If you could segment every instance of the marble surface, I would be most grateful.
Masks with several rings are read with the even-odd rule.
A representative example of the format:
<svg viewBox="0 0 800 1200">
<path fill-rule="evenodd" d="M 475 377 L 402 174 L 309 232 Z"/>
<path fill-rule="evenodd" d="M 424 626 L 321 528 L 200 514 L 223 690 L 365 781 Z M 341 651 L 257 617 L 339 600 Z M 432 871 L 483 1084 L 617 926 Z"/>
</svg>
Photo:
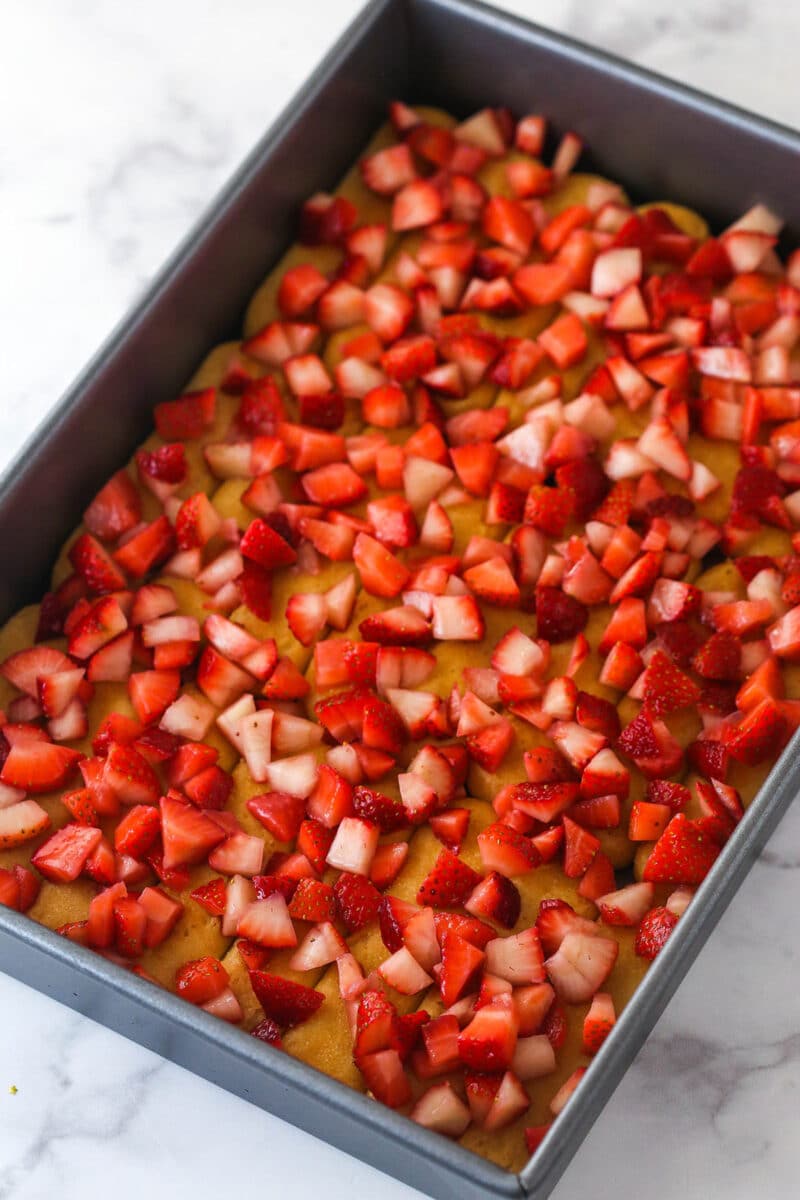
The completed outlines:
<svg viewBox="0 0 800 1200">
<path fill-rule="evenodd" d="M 226 0 L 143 0 L 126 5 L 107 0 L 3 0 L 5 62 L 0 77 L 0 106 L 6 117 L 0 157 L 0 303 L 4 397 L 0 410 L 0 463 L 14 453 L 355 11 L 357 0 Z M 800 810 L 789 814 L 553 1196 L 558 1200 L 590 1195 L 596 1200 L 647 1195 L 650 1200 L 788 1200 L 800 1192 L 798 948 L 789 917 L 797 905 L 800 870 Z M 410 1190 L 0 975 L 0 1200 L 99 1200 L 112 1190 L 117 1198 L 250 1195 L 254 1185 L 303 1200 L 319 1194 L 322 1179 L 329 1200 L 354 1194 L 411 1200 Z M 581 0 L 507 0 L 504 6 L 790 124 L 800 124 L 796 80 L 800 9 L 776 0 L 608 0 L 600 6 Z"/>
</svg>

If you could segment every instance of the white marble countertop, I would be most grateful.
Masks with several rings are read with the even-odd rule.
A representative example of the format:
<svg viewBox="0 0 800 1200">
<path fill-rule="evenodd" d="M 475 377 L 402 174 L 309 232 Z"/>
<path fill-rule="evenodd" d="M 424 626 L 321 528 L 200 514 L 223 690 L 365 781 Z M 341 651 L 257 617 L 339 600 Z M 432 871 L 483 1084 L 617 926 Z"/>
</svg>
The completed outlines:
<svg viewBox="0 0 800 1200">
<path fill-rule="evenodd" d="M 17 449 L 357 9 L 359 0 L 136 0 L 3 0 L 4 63 L 0 78 L 0 107 L 6 116 L 0 155 L 0 305 L 4 399 L 0 411 L 0 465 Z M 800 876 L 800 809 L 784 822 L 556 1191 L 553 1200 L 608 1200 L 646 1195 L 649 1200 L 788 1200 L 800 1194 L 798 945 L 793 928 Z M 232 1195 L 285 1194 L 293 1199 L 361 1195 L 412 1200 L 413 1191 L 14 982 L 0 975 L 0 1200 L 89 1200 Z M 797 61 L 800 9 L 777 0 L 611 0 L 591 6 L 581 0 L 505 0 L 506 7 L 797 127 Z"/>
</svg>

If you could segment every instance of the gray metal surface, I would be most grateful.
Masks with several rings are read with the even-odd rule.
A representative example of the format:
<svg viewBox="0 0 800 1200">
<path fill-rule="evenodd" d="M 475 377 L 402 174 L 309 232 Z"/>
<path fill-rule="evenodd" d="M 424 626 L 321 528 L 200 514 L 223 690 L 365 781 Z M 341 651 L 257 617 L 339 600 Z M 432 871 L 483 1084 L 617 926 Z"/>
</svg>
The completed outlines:
<svg viewBox="0 0 800 1200">
<path fill-rule="evenodd" d="M 389 97 L 434 103 L 463 114 L 489 103 L 548 114 L 557 133 L 573 127 L 590 143 L 593 165 L 623 182 L 633 196 L 677 200 L 701 209 L 717 224 L 729 220 L 760 198 L 787 218 L 789 244 L 796 244 L 800 230 L 800 138 L 793 132 L 468 0 L 374 0 L 346 32 L 133 310 L 0 480 L 0 537 L 5 569 L 0 580 L 0 620 L 42 592 L 56 550 L 97 488 L 126 457 L 150 426 L 152 404 L 175 393 L 213 343 L 234 333 L 249 296 L 292 237 L 298 204 L 312 191 L 334 184 L 381 119 Z M 0 969 L 159 1053 L 441 1200 L 474 1200 L 487 1195 L 545 1199 L 666 1005 L 800 785 L 800 741 L 795 738 L 719 858 L 692 906 L 631 1001 L 553 1132 L 520 1176 L 512 1175 L 424 1129 L 21 916 L 0 906 Z M 50 481 L 44 501 L 39 480 Z"/>
</svg>

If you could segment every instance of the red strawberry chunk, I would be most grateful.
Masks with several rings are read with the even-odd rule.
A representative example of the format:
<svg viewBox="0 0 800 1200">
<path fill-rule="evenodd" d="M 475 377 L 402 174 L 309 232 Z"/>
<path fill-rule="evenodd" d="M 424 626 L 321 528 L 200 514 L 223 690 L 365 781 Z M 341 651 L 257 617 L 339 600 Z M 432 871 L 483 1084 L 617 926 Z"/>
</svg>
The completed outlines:
<svg viewBox="0 0 800 1200">
<path fill-rule="evenodd" d="M 484 865 L 490 871 L 496 871 L 509 879 L 536 868 L 541 858 L 530 840 L 507 825 L 500 823 L 496 823 L 489 826 L 478 835 L 478 843 Z"/>
<path fill-rule="evenodd" d="M 656 650 L 649 662 L 644 675 L 644 708 L 655 715 L 663 715 L 696 704 L 700 696 L 700 690 L 696 684 L 675 665 L 669 657 L 660 650 Z"/>
<path fill-rule="evenodd" d="M 635 942 L 635 953 L 641 957 L 652 960 L 656 957 L 667 941 L 678 921 L 678 917 L 665 907 L 655 907 L 645 914 L 637 930 Z"/>
<path fill-rule="evenodd" d="M 372 594 L 387 597 L 393 597 L 399 594 L 407 584 L 410 578 L 410 573 L 403 563 L 375 539 L 364 533 L 358 533 L 353 551 L 353 559 L 359 571 L 364 588 Z"/>
<path fill-rule="evenodd" d="M 178 968 L 175 974 L 175 982 L 178 995 L 196 1005 L 202 1005 L 220 996 L 229 985 L 229 976 L 223 964 L 211 955 L 204 958 L 187 962 Z"/>
<path fill-rule="evenodd" d="M 85 582 L 89 590 L 98 594 L 116 591 L 125 587 L 126 583 L 124 574 L 114 562 L 109 554 L 91 534 L 83 534 L 75 540 L 69 552 L 69 558 L 76 572 Z"/>
<path fill-rule="evenodd" d="M 121 470 L 115 474 L 99 492 L 84 513 L 84 522 L 90 534 L 105 541 L 112 541 L 135 526 L 141 518 L 141 502 L 136 488 L 127 471 Z"/>
<path fill-rule="evenodd" d="M 36 740 L 23 742 L 12 745 L 0 772 L 0 782 L 12 788 L 19 788 L 26 792 L 36 794 L 51 792 L 65 784 L 81 755 L 73 749 L 43 741 Z"/>
<path fill-rule="evenodd" d="M 224 880 L 218 877 L 194 889 L 191 893 L 191 898 L 212 916 L 222 916 L 226 906 L 226 885 Z"/>
<path fill-rule="evenodd" d="M 456 907 L 464 902 L 480 881 L 481 876 L 448 849 L 442 849 L 433 868 L 418 889 L 417 902 L 445 908 Z"/>
<path fill-rule="evenodd" d="M 343 872 L 334 885 L 334 892 L 339 912 L 349 930 L 356 931 L 377 918 L 381 902 L 380 892 L 362 875 Z"/>
<path fill-rule="evenodd" d="M 294 563 L 297 556 L 292 546 L 261 518 L 256 518 L 248 527 L 239 546 L 242 555 L 268 570 Z"/>
<path fill-rule="evenodd" d="M 102 835 L 100 830 L 86 826 L 69 824 L 55 833 L 36 851 L 31 860 L 32 864 L 46 878 L 54 882 L 64 883 L 74 881 L 84 868 L 89 858 L 101 841 Z"/>
<path fill-rule="evenodd" d="M 584 629 L 588 621 L 588 610 L 580 601 L 562 592 L 556 587 L 540 585 L 536 590 L 536 610 L 538 635 L 551 643 L 559 643 L 573 638 Z"/>
<path fill-rule="evenodd" d="M 698 884 L 702 882 L 719 854 L 719 847 L 701 831 L 695 823 L 680 813 L 673 817 L 651 852 L 643 871 L 642 877 L 645 882 L 658 882 Z"/>
</svg>

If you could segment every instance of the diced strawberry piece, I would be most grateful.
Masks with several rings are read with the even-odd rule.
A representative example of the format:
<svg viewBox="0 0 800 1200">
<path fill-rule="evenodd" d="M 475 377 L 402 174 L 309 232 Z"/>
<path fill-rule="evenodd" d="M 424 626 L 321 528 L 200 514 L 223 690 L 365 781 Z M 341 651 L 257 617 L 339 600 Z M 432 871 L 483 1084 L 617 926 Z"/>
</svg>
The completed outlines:
<svg viewBox="0 0 800 1200">
<path fill-rule="evenodd" d="M 204 861 L 211 850 L 225 839 L 225 831 L 214 821 L 203 812 L 190 804 L 184 804 L 166 795 L 160 801 L 165 866 L 170 869 L 185 863 L 196 863 Z"/>
<path fill-rule="evenodd" d="M 12 744 L 0 772 L 0 782 L 12 788 L 19 788 L 26 792 L 35 794 L 51 792 L 65 784 L 81 755 L 73 749 L 43 741 L 26 741 Z M 37 819 L 34 823 L 38 825 L 38 806 L 33 804 L 28 815 Z M 21 811 L 16 815 L 23 816 Z"/>
<path fill-rule="evenodd" d="M 158 801 L 161 789 L 157 775 L 142 755 L 131 746 L 112 743 L 105 760 L 102 777 L 103 786 L 111 790 L 121 803 L 130 804 L 155 805 Z"/>
<path fill-rule="evenodd" d="M 353 807 L 358 816 L 377 825 L 382 832 L 392 832 L 408 825 L 408 816 L 402 803 L 378 791 L 358 785 L 353 791 Z"/>
<path fill-rule="evenodd" d="M 481 641 L 485 632 L 485 624 L 479 608 L 473 597 L 468 595 L 434 596 L 432 603 L 433 613 L 432 631 L 434 639 L 443 640 L 468 641 Z"/>
<path fill-rule="evenodd" d="M 696 684 L 676 666 L 674 662 L 660 650 L 656 650 L 648 664 L 643 680 L 644 706 L 647 711 L 656 715 L 663 715 L 696 704 L 700 695 L 700 691 Z"/>
<path fill-rule="evenodd" d="M 220 530 L 221 522 L 220 516 L 204 492 L 198 492 L 184 500 L 175 518 L 175 533 L 179 549 L 188 550 L 194 547 L 204 547 Z"/>
<path fill-rule="evenodd" d="M 354 931 L 376 919 L 381 905 L 381 894 L 363 875 L 344 872 L 339 877 L 334 885 L 334 891 L 339 912 L 349 930 Z"/>
<path fill-rule="evenodd" d="M 607 993 L 597 993 L 594 997 L 588 1013 L 584 1019 L 583 1028 L 583 1052 L 588 1055 L 595 1055 L 602 1046 L 616 1021 L 616 1014 L 612 997 Z"/>
<path fill-rule="evenodd" d="M 46 878 L 58 884 L 74 881 L 84 868 L 90 856 L 100 843 L 102 836 L 100 829 L 74 824 L 70 824 L 57 831 L 36 851 L 31 860 L 32 865 Z M 0 847 L 16 844 L 5 840 L 3 827 L 7 816 L 19 805 L 0 811 Z M 40 825 L 36 834 L 48 827 Z M 22 804 L 34 804 L 35 802 L 23 801 Z"/>
<path fill-rule="evenodd" d="M 600 911 L 601 918 L 607 925 L 636 926 L 653 902 L 654 888 L 652 883 L 641 882 L 630 885 L 617 891 L 613 891 L 597 898 L 596 902 Z"/>
<path fill-rule="evenodd" d="M 528 256 L 536 231 L 534 221 L 526 207 L 518 201 L 497 195 L 491 197 L 483 209 L 482 218 L 482 229 L 488 238 L 523 256 Z"/>
<path fill-rule="evenodd" d="M 460 808 L 451 808 L 445 812 L 432 814 L 429 820 L 430 826 L 436 837 L 449 849 L 457 854 L 468 830 L 470 814 L 468 809 Z"/>
<path fill-rule="evenodd" d="M 289 904 L 289 913 L 293 919 L 309 921 L 316 923 L 333 921 L 336 916 L 336 905 L 333 890 L 330 886 L 318 880 L 305 878 L 298 881 L 297 886 Z"/>
<path fill-rule="evenodd" d="M 519 918 L 521 903 L 520 895 L 515 885 L 505 875 L 492 870 L 477 886 L 464 903 L 465 908 L 474 915 L 494 921 L 506 928 L 513 928 Z"/>
<path fill-rule="evenodd" d="M 671 806 L 645 801 L 635 801 L 631 810 L 628 835 L 632 841 L 655 841 L 663 832 L 670 819 L 671 813 Z"/>
<path fill-rule="evenodd" d="M 477 973 L 482 967 L 485 956 L 483 952 L 468 941 L 454 932 L 446 932 L 442 940 L 442 961 L 439 985 L 444 1004 L 449 1007 L 457 1001 L 470 987 Z"/>
<path fill-rule="evenodd" d="M 162 944 L 172 931 L 183 912 L 183 905 L 170 897 L 159 888 L 147 887 L 139 894 L 138 901 L 146 916 L 146 925 L 144 935 L 144 944 L 148 949 Z"/>
<path fill-rule="evenodd" d="M 191 898 L 212 916 L 222 916 L 225 910 L 226 902 L 226 885 L 224 880 L 218 877 L 194 889 L 191 893 Z"/>
<path fill-rule="evenodd" d="M 381 429 L 396 429 L 408 423 L 411 415 L 409 402 L 405 392 L 395 382 L 371 388 L 362 399 L 362 414 L 365 422 Z"/>
<path fill-rule="evenodd" d="M 84 522 L 90 534 L 105 541 L 112 541 L 135 526 L 141 518 L 141 504 L 139 495 L 127 471 L 120 469 L 98 493 L 84 513 Z"/>
<path fill-rule="evenodd" d="M 417 902 L 445 908 L 456 907 L 463 903 L 479 883 L 481 876 L 448 849 L 442 849 L 433 868 L 418 889 Z"/>
<path fill-rule="evenodd" d="M 570 814 L 579 824 L 591 828 L 606 829 L 615 828 L 620 824 L 621 814 L 620 796 L 615 794 L 588 796 L 573 806 Z"/>
<path fill-rule="evenodd" d="M 370 156 L 361 160 L 359 164 L 363 180 L 369 188 L 381 195 L 391 195 L 415 179 L 417 174 L 410 147 L 404 143 L 399 143 L 381 150 Z"/>
<path fill-rule="evenodd" d="M 237 935 L 245 938 L 267 948 L 277 948 L 292 947 L 297 944 L 297 939 L 284 897 L 277 891 L 268 896 L 254 901 L 244 910 L 237 924 Z"/>
<path fill-rule="evenodd" d="M 251 797 L 247 802 L 248 811 L 276 837 L 278 841 L 289 843 L 294 841 L 297 836 L 303 816 L 305 805 L 303 799 L 283 793 L 271 792 Z"/>
<path fill-rule="evenodd" d="M 136 958 L 140 956 L 145 946 L 145 938 L 148 922 L 147 912 L 134 896 L 124 896 L 115 901 L 113 911 L 115 931 L 114 935 L 116 950 L 125 958 Z"/>
<path fill-rule="evenodd" d="M 114 834 L 114 844 L 118 853 L 142 860 L 160 836 L 160 815 L 157 809 L 148 805 L 136 805 L 126 813 L 116 828 Z"/>
<path fill-rule="evenodd" d="M 499 452 L 492 442 L 472 442 L 459 446 L 451 448 L 451 458 L 458 476 L 465 488 L 474 495 L 479 496 L 488 495 L 499 458 Z"/>
<path fill-rule="evenodd" d="M 363 1056 L 358 1063 L 368 1088 L 374 1097 L 391 1108 L 400 1108 L 411 1100 L 411 1088 L 398 1052 L 394 1049 L 386 1049 L 381 1051 Z"/>
<path fill-rule="evenodd" d="M 178 696 L 181 681 L 179 672 L 172 670 L 143 671 L 131 675 L 128 681 L 128 690 L 131 701 L 139 719 L 144 724 L 148 724 L 162 717 L 165 712 Z"/>
<path fill-rule="evenodd" d="M 564 871 L 568 878 L 579 878 L 584 875 L 601 846 L 598 839 L 569 818 L 565 816 L 563 822 L 565 833 L 565 852 Z"/>
<path fill-rule="evenodd" d="M 417 179 L 405 184 L 395 195 L 393 205 L 391 222 L 393 230 L 401 232 L 433 224 L 442 217 L 444 210 L 441 194 L 429 180 Z"/>
<path fill-rule="evenodd" d="M 156 405 L 154 411 L 155 424 L 159 435 L 167 442 L 191 440 L 201 437 L 204 431 L 213 424 L 216 405 L 216 394 L 214 388 L 209 387 L 200 391 L 186 394 L 173 401 L 166 401 Z"/>
<path fill-rule="evenodd" d="M 645 712 L 641 712 L 623 731 L 618 741 L 619 749 L 634 760 L 647 778 L 657 778 L 674 774 L 682 762 L 683 757 L 680 745 L 676 742 L 663 722 L 651 720 Z"/>
<path fill-rule="evenodd" d="M 243 556 L 269 570 L 294 563 L 297 556 L 292 546 L 261 518 L 256 518 L 247 528 L 240 544 L 240 550 Z"/>
<path fill-rule="evenodd" d="M 777 702 L 769 696 L 743 715 L 739 723 L 735 726 L 725 730 L 724 741 L 728 754 L 738 762 L 753 766 L 775 755 L 786 737 L 788 730 L 785 718 Z M 4 780 L 5 766 L 0 778 Z"/>
<path fill-rule="evenodd" d="M 184 447 L 181 442 L 164 445 L 151 452 L 141 450 L 137 452 L 135 457 L 140 480 L 158 496 L 162 491 L 160 485 L 168 485 L 164 491 L 171 493 L 174 487 L 185 481 L 188 471 L 188 465 Z M 125 527 L 130 528 L 139 521 L 137 515 L 137 519 Z M 137 495 L 137 504 L 133 511 L 139 512 Z M 105 536 L 100 532 L 98 536 Z"/>
<path fill-rule="evenodd" d="M 477 1071 L 493 1071 L 506 1070 L 512 1062 L 517 1043 L 518 1020 L 510 997 L 501 997 L 478 1010 L 472 1020 L 458 1037 L 458 1047 L 461 1060 L 467 1067 Z"/>
<path fill-rule="evenodd" d="M 539 585 L 536 590 L 537 629 L 539 636 L 552 643 L 559 643 L 575 637 L 585 626 L 588 620 L 588 610 L 579 600 L 565 594 L 555 587 Z"/>
<path fill-rule="evenodd" d="M 588 342 L 586 331 L 579 317 L 574 313 L 568 313 L 560 316 L 538 336 L 538 343 L 547 353 L 559 369 L 564 370 L 582 360 L 586 353 Z"/>
<path fill-rule="evenodd" d="M 130 537 L 113 555 L 114 561 L 135 579 L 142 578 L 167 558 L 175 550 L 175 534 L 166 516 L 161 516 Z"/>
<path fill-rule="evenodd" d="M 496 823 L 489 826 L 478 835 L 478 843 L 484 865 L 490 871 L 497 871 L 509 879 L 528 872 L 537 866 L 540 860 L 538 854 L 529 839 L 502 823 Z"/>
<path fill-rule="evenodd" d="M 653 849 L 644 868 L 642 879 L 647 882 L 661 882 L 698 884 L 704 879 L 719 854 L 719 847 L 700 830 L 695 823 L 679 813 L 670 822 Z"/>
<path fill-rule="evenodd" d="M 408 583 L 410 576 L 408 569 L 378 541 L 364 533 L 359 533 L 354 546 L 353 559 L 359 570 L 363 586 L 373 595 L 392 597 L 398 595 Z"/>
<path fill-rule="evenodd" d="M 18 651 L 6 658 L 0 666 L 0 674 L 21 691 L 34 698 L 38 697 L 38 681 L 49 676 L 74 669 L 74 665 L 66 655 L 52 647 L 38 645 Z"/>
<path fill-rule="evenodd" d="M 196 1005 L 202 1005 L 219 997 L 229 985 L 229 976 L 223 964 L 211 955 L 200 959 L 187 962 L 178 968 L 175 975 L 175 982 L 178 995 Z"/>
<path fill-rule="evenodd" d="M 284 272 L 277 297 L 278 306 L 283 314 L 290 318 L 300 317 L 310 312 L 320 297 L 328 288 L 328 281 L 316 267 L 311 264 L 300 264 Z"/>
<path fill-rule="evenodd" d="M 656 907 L 646 913 L 638 927 L 635 942 L 635 954 L 650 960 L 654 959 L 663 948 L 678 921 L 678 917 L 666 907 Z"/>
<path fill-rule="evenodd" d="M 97 949 L 106 949 L 111 946 L 115 935 L 115 904 L 127 896 L 127 890 L 124 882 L 117 882 L 97 894 L 90 903 L 87 924 L 87 943 Z"/>
<path fill-rule="evenodd" d="M 565 936 L 556 952 L 545 963 L 548 976 L 560 998 L 569 1004 L 582 1003 L 591 999 L 608 977 L 616 961 L 619 949 L 617 942 L 599 936 L 570 931 Z"/>
<path fill-rule="evenodd" d="M 127 629 L 127 619 L 115 596 L 107 596 L 92 605 L 69 632 L 69 652 L 76 658 L 84 660 L 90 658 L 94 653 Z"/>
</svg>

